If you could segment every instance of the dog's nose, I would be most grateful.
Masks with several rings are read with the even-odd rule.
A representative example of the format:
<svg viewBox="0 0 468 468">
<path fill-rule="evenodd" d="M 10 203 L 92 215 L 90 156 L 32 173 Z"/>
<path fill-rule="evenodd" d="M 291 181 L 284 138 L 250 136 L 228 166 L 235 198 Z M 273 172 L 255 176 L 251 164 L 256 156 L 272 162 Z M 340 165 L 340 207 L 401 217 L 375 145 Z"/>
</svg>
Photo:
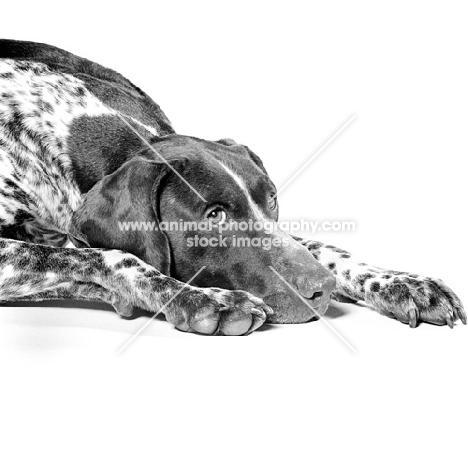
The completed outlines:
<svg viewBox="0 0 468 468">
<path fill-rule="evenodd" d="M 331 294 L 335 286 L 335 281 L 332 275 L 328 274 L 324 274 L 317 278 L 310 275 L 301 275 L 297 277 L 294 282 L 299 293 L 305 298 L 315 302 L 321 302 L 322 299 L 327 299 Z"/>
</svg>

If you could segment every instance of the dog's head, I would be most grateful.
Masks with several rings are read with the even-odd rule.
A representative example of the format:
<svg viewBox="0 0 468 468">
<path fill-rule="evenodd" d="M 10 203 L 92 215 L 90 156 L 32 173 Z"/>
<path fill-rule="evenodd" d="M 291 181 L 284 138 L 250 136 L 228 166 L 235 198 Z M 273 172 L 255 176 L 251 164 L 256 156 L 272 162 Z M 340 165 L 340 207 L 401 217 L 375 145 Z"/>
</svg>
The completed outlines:
<svg viewBox="0 0 468 468">
<path fill-rule="evenodd" d="M 314 310 L 321 314 L 325 313 L 335 282 L 334 277 L 314 259 L 310 252 L 287 234 L 274 228 L 273 224 L 278 218 L 278 208 L 275 188 L 259 158 L 245 146 L 237 144 L 230 139 L 213 142 L 178 135 L 155 139 L 152 144 L 159 156 L 147 147 L 113 173 L 105 177 L 86 194 L 82 207 L 75 213 L 72 224 L 72 235 L 81 245 L 121 249 L 134 254 L 164 273 L 186 283 L 202 268 L 204 269 L 190 283 L 196 286 L 246 290 L 262 298 L 275 311 L 266 320 L 276 323 L 301 323 L 315 318 Z"/>
</svg>

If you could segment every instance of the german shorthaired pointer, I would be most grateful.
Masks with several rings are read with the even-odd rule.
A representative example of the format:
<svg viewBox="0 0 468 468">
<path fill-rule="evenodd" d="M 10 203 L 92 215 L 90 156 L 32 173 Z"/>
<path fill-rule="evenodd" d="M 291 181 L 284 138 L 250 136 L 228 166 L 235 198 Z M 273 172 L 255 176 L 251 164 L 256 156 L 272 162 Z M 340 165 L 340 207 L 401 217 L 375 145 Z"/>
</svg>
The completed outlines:
<svg viewBox="0 0 468 468">
<path fill-rule="evenodd" d="M 4 40 L 0 42 L 0 301 L 7 301 L 73 298 L 111 303 L 120 315 L 130 317 L 136 308 L 161 313 L 180 330 L 206 334 L 242 335 L 252 332 L 264 322 L 289 323 L 307 322 L 325 313 L 331 298 L 343 301 L 362 301 L 413 327 L 422 321 L 452 327 L 457 318 L 466 324 L 466 315 L 459 299 L 442 281 L 357 263 L 348 252 L 319 242 L 291 237 L 278 230 L 261 234 L 271 242 L 271 250 L 258 245 L 239 248 L 223 245 L 193 246 L 193 232 L 158 228 L 162 223 L 210 221 L 209 229 L 194 232 L 212 241 L 219 236 L 219 228 L 229 220 L 275 221 L 278 215 L 275 189 L 260 159 L 248 148 L 231 140 L 209 141 L 176 134 L 164 113 L 147 95 L 120 74 L 50 45 Z M 121 223 L 151 221 L 157 228 L 150 230 L 124 230 Z M 231 242 L 239 233 L 230 228 L 222 233 Z M 259 232 L 250 228 L 242 234 L 253 239 Z M 70 240 L 78 249 L 63 247 Z"/>
</svg>

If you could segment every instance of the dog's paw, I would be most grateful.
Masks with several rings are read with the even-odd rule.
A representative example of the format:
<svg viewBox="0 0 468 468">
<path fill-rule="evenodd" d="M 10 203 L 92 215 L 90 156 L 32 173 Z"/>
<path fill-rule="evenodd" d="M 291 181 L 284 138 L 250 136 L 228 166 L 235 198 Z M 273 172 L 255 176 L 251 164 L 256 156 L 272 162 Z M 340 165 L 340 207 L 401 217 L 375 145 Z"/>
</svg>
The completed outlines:
<svg viewBox="0 0 468 468">
<path fill-rule="evenodd" d="M 415 328 L 419 322 L 426 322 L 439 325 L 447 325 L 452 328 L 459 318 L 463 324 L 467 324 L 467 316 L 460 300 L 454 292 L 441 280 L 411 274 L 389 271 L 370 281 L 366 288 L 365 295 L 365 300 L 371 304 L 384 314 L 391 316 Z"/>
<path fill-rule="evenodd" d="M 251 333 L 265 322 L 267 313 L 271 313 L 271 309 L 260 299 L 244 291 L 231 291 L 215 288 L 194 288 L 180 294 L 177 303 L 177 310 L 165 315 L 179 330 L 208 335 L 246 335 Z"/>
</svg>

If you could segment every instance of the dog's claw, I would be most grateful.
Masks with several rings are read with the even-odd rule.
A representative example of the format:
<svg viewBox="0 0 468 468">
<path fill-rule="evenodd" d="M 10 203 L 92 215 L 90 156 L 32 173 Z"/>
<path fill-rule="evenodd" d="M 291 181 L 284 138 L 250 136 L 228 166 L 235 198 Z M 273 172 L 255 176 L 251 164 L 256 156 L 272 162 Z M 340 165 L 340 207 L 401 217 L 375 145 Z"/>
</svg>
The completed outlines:
<svg viewBox="0 0 468 468">
<path fill-rule="evenodd" d="M 263 309 L 264 309 L 267 316 L 273 314 L 273 312 L 274 312 L 272 308 L 266 304 L 264 304 Z"/>
<path fill-rule="evenodd" d="M 458 317 L 464 325 L 467 325 L 467 317 L 466 313 L 463 308 L 462 306 L 458 308 L 457 308 L 456 312 L 458 316 Z"/>
<path fill-rule="evenodd" d="M 452 316 L 448 311 L 446 314 L 446 321 L 448 326 L 453 329 L 454 325 L 454 321 Z"/>
<path fill-rule="evenodd" d="M 417 317 L 417 313 L 416 306 L 415 308 L 414 306 L 410 308 L 408 312 L 409 320 L 409 324 L 410 328 L 416 328 L 418 319 Z"/>
<path fill-rule="evenodd" d="M 247 334 L 249 334 L 256 330 L 258 328 L 265 322 L 266 318 L 266 314 L 262 309 L 252 308 L 251 310 L 253 318 L 252 324 Z"/>
</svg>

